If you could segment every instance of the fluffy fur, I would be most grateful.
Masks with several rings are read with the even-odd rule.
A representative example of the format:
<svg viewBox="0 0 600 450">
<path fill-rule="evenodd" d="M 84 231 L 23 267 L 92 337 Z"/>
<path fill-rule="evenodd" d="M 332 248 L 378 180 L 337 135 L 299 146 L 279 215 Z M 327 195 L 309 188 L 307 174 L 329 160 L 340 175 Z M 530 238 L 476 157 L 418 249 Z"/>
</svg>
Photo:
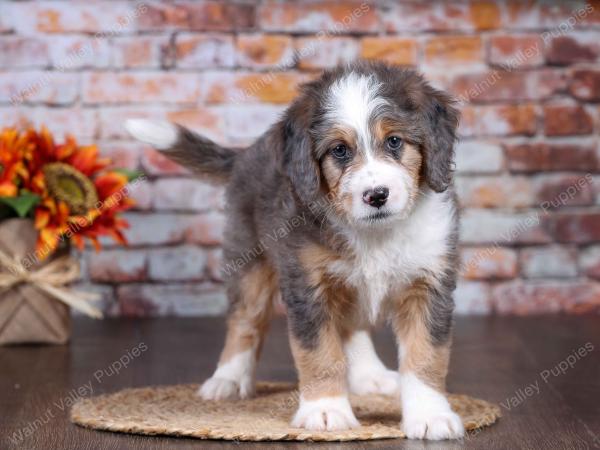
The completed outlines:
<svg viewBox="0 0 600 450">
<path fill-rule="evenodd" d="M 452 161 L 458 115 L 447 95 L 430 87 L 418 73 L 381 64 L 359 62 L 332 70 L 302 87 L 300 95 L 276 124 L 246 150 L 224 148 L 179 126 L 138 120 L 126 124 L 131 133 L 208 179 L 227 184 L 228 222 L 225 232 L 224 254 L 231 309 L 225 346 L 215 375 L 203 385 L 199 395 L 214 400 L 251 395 L 254 378 L 254 370 L 275 299 L 281 297 L 287 309 L 291 346 L 300 379 L 301 402 L 292 424 L 311 429 L 340 429 L 358 425 L 347 399 L 348 389 L 358 393 L 401 394 L 404 417 L 402 426 L 409 437 L 434 439 L 457 438 L 463 434 L 462 424 L 443 396 L 448 362 L 456 270 L 457 213 L 452 186 Z M 399 372 L 388 371 L 377 357 L 367 330 L 384 319 L 393 325 L 399 346 Z"/>
</svg>

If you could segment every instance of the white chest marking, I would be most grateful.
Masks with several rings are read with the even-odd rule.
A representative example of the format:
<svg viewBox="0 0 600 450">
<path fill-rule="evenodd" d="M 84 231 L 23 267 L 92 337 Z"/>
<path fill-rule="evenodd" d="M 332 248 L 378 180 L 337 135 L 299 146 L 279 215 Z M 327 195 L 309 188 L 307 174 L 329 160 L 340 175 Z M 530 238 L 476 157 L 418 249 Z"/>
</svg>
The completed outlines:
<svg viewBox="0 0 600 450">
<path fill-rule="evenodd" d="M 391 292 L 408 285 L 426 271 L 438 271 L 448 250 L 448 237 L 453 230 L 453 205 L 445 193 L 428 192 L 419 199 L 409 217 L 386 228 L 363 229 L 349 236 L 354 255 L 353 261 L 341 261 L 333 264 L 329 267 L 330 272 L 344 278 L 346 282 L 357 289 L 360 303 L 366 307 L 371 322 L 376 321 L 383 302 Z"/>
</svg>

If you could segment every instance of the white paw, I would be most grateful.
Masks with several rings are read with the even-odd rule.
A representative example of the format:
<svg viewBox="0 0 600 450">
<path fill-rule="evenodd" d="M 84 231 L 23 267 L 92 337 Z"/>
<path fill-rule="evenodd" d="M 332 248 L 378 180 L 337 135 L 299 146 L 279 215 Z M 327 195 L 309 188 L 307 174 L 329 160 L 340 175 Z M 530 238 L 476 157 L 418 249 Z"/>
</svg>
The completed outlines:
<svg viewBox="0 0 600 450">
<path fill-rule="evenodd" d="M 408 414 L 403 418 L 402 429 L 409 439 L 426 439 L 433 440 L 458 439 L 464 435 L 464 428 L 460 417 L 452 411 L 439 411 L 441 412 L 432 411 L 428 413 Z"/>
<path fill-rule="evenodd" d="M 461 438 L 464 434 L 464 429 L 460 417 L 453 412 L 444 394 L 425 384 L 412 373 L 408 373 L 400 376 L 400 386 L 402 402 L 402 429 L 409 439 L 425 439 L 436 440 Z"/>
<path fill-rule="evenodd" d="M 177 127 L 169 122 L 156 120 L 140 119 L 128 119 L 125 123 L 126 130 L 135 138 L 160 150 L 165 150 L 170 148 L 178 141 L 179 132 Z"/>
<path fill-rule="evenodd" d="M 291 423 L 293 427 L 304 428 L 309 430 L 326 431 L 339 431 L 361 426 L 354 415 L 347 397 L 328 397 L 315 400 L 308 400 L 300 399 L 300 406 Z"/>
<path fill-rule="evenodd" d="M 234 381 L 229 379 L 213 376 L 204 382 L 202 386 L 198 390 L 197 394 L 205 400 L 232 400 L 248 398 L 253 394 L 253 384 L 250 378 L 242 380 L 241 382 Z"/>
<path fill-rule="evenodd" d="M 351 392 L 358 395 L 376 394 L 391 395 L 396 395 L 399 391 L 399 386 L 400 378 L 398 372 L 381 368 L 381 369 L 365 371 L 354 370 L 350 369 L 349 384 Z"/>
</svg>

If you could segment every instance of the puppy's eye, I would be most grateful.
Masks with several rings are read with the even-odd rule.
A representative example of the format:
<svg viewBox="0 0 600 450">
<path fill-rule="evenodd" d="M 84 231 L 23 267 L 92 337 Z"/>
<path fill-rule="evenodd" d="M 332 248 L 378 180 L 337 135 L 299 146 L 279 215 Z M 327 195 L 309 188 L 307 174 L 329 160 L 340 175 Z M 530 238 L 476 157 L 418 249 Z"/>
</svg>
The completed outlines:
<svg viewBox="0 0 600 450">
<path fill-rule="evenodd" d="M 387 147 L 391 150 L 397 150 L 402 146 L 403 142 L 401 138 L 397 136 L 391 136 L 387 138 L 386 143 Z"/>
<path fill-rule="evenodd" d="M 342 144 L 338 144 L 338 145 L 331 149 L 330 151 L 333 156 L 339 159 L 344 159 L 348 157 L 348 149 L 346 145 Z"/>
</svg>

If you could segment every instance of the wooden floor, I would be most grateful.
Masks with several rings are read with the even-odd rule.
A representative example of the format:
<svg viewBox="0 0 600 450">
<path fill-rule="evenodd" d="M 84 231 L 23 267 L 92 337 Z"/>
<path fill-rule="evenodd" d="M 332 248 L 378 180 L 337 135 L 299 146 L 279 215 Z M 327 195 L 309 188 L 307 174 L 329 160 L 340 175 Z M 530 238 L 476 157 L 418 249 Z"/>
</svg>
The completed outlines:
<svg viewBox="0 0 600 450">
<path fill-rule="evenodd" d="M 44 347 L 0 347 L 0 448 L 51 449 L 116 449 L 259 448 L 407 448 L 555 449 L 600 448 L 600 316 L 568 317 L 549 316 L 532 318 L 459 318 L 456 323 L 453 355 L 448 383 L 450 391 L 469 394 L 501 404 L 503 416 L 499 423 L 459 443 L 425 443 L 416 441 L 390 440 L 343 444 L 258 443 L 252 444 L 126 435 L 88 430 L 70 424 L 67 418 L 69 401 L 79 395 L 88 396 L 134 386 L 200 382 L 211 373 L 219 353 L 224 333 L 224 319 L 186 319 L 75 321 L 73 342 L 68 346 Z M 257 373 L 260 379 L 293 380 L 295 376 L 283 321 L 274 323 Z M 394 365 L 396 353 L 391 335 L 384 331 L 375 336 L 381 358 L 390 366 Z M 136 347 L 144 346 L 148 348 L 127 367 L 117 373 L 107 373 L 111 364 Z"/>
</svg>

